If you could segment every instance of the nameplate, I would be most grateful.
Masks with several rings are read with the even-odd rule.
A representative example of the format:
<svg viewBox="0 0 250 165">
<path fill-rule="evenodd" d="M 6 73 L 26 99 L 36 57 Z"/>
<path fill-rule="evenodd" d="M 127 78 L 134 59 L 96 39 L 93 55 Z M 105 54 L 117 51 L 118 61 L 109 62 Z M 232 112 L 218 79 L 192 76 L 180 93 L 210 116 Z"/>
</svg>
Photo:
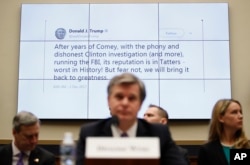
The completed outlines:
<svg viewBox="0 0 250 165">
<path fill-rule="evenodd" d="M 160 157 L 160 145 L 159 138 L 157 137 L 142 137 L 130 138 L 132 137 L 126 138 L 104 137 L 88 137 L 86 140 L 86 150 L 85 154 L 86 158 L 118 158 L 128 158 L 149 159 L 159 159 Z"/>
<path fill-rule="evenodd" d="M 250 165 L 250 149 L 230 149 L 230 165 Z"/>
</svg>

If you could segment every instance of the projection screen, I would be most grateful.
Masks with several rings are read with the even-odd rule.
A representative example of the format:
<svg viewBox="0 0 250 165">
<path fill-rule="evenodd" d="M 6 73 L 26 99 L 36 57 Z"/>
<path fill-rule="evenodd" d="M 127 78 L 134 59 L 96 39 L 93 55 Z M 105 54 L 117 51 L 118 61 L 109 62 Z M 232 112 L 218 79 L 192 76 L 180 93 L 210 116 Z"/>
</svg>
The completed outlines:
<svg viewBox="0 0 250 165">
<path fill-rule="evenodd" d="M 159 105 L 167 110 L 171 119 L 210 119 L 212 107 L 219 98 L 231 98 L 230 55 L 229 50 L 229 28 L 228 3 L 127 3 L 123 4 L 22 4 L 21 11 L 20 48 L 18 91 L 18 104 L 17 111 L 28 110 L 32 112 L 42 119 L 98 119 L 105 118 L 110 116 L 107 100 L 107 84 L 112 77 L 123 72 L 130 72 L 142 79 L 146 86 L 147 96 L 142 106 L 138 117 L 142 117 L 148 105 L 153 104 Z"/>
</svg>

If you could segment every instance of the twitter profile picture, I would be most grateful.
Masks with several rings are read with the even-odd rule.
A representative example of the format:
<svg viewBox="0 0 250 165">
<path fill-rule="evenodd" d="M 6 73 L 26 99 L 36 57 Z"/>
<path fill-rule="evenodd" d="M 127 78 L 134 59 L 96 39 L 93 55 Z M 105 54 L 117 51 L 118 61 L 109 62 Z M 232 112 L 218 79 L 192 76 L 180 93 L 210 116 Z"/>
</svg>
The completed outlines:
<svg viewBox="0 0 250 165">
<path fill-rule="evenodd" d="M 66 34 L 66 30 L 63 28 L 59 28 L 55 31 L 55 35 L 57 39 L 64 39 Z"/>
</svg>

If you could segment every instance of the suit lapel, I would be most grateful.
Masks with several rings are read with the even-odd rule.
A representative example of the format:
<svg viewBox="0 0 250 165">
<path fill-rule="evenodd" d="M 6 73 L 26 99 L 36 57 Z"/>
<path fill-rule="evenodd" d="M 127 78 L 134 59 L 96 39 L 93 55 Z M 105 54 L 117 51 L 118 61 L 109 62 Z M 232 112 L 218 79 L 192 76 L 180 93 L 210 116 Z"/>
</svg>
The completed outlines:
<svg viewBox="0 0 250 165">
<path fill-rule="evenodd" d="M 100 130 L 100 135 L 98 136 L 105 136 L 109 137 L 112 136 L 112 132 L 111 127 L 112 122 L 111 119 L 108 119 L 108 121 L 107 119 L 105 123 L 104 121 L 104 126 L 102 130 L 101 132 Z"/>
<path fill-rule="evenodd" d="M 227 164 L 227 161 L 223 150 L 223 146 L 221 145 L 220 141 L 216 141 L 214 146 L 215 150 L 216 152 L 216 150 L 219 151 L 218 154 L 219 160 L 220 158 L 221 163 L 226 164 Z"/>
<path fill-rule="evenodd" d="M 29 165 L 39 165 L 39 154 L 37 148 L 36 148 L 32 151 L 31 152 L 29 158 Z"/>
<path fill-rule="evenodd" d="M 148 129 L 145 129 L 149 126 L 146 126 L 144 122 L 139 119 L 138 120 L 138 126 L 136 136 L 140 137 L 149 136 L 150 136 L 150 132 L 149 134 Z"/>
<path fill-rule="evenodd" d="M 1 155 L 1 157 L 6 158 L 5 161 L 6 162 L 2 162 L 6 165 L 12 165 L 12 157 L 13 153 L 12 148 L 12 144 L 8 144 L 7 146 L 6 144 L 6 152 L 2 153 L 4 155 Z"/>
</svg>

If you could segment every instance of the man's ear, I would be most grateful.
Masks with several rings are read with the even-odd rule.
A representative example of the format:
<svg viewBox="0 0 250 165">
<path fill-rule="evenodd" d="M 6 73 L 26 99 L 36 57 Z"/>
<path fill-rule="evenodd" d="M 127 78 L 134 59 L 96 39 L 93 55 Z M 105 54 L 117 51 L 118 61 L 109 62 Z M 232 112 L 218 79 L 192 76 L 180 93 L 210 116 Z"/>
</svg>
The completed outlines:
<svg viewBox="0 0 250 165">
<path fill-rule="evenodd" d="M 160 123 L 166 125 L 168 121 L 167 120 L 166 118 L 161 118 Z"/>
<path fill-rule="evenodd" d="M 110 98 L 108 95 L 107 100 L 109 109 L 110 111 L 110 100 L 109 102 Z"/>
<path fill-rule="evenodd" d="M 12 131 L 13 137 L 16 133 L 17 135 L 17 131 L 14 129 L 12 129 Z"/>
</svg>

